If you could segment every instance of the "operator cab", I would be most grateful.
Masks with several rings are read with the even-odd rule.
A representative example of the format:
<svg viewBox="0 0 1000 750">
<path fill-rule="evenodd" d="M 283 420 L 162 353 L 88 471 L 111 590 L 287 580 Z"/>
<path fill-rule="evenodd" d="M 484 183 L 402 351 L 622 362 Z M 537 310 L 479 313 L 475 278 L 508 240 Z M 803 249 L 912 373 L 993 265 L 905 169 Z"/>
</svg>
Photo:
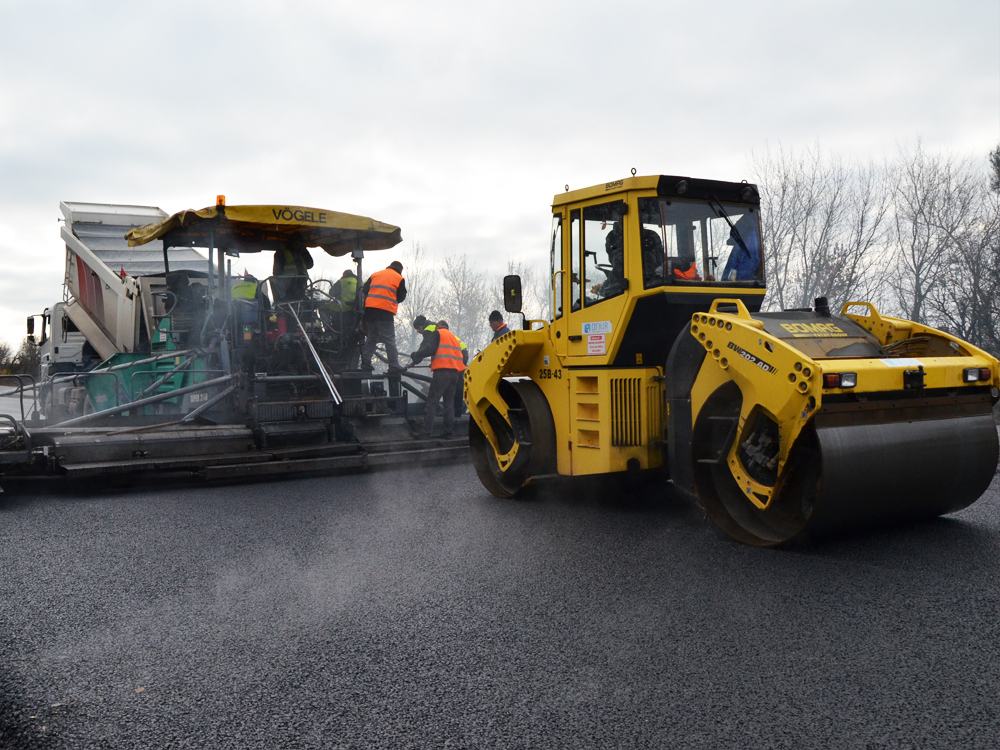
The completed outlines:
<svg viewBox="0 0 1000 750">
<path fill-rule="evenodd" d="M 707 312 L 713 300 L 723 297 L 740 299 L 752 313 L 759 310 L 765 291 L 758 194 L 755 185 L 671 176 L 633 177 L 558 195 L 554 197 L 551 243 L 552 315 L 550 328 L 556 350 L 561 356 L 580 357 L 582 365 L 613 364 L 617 366 L 664 363 L 670 346 L 694 312 Z"/>
</svg>

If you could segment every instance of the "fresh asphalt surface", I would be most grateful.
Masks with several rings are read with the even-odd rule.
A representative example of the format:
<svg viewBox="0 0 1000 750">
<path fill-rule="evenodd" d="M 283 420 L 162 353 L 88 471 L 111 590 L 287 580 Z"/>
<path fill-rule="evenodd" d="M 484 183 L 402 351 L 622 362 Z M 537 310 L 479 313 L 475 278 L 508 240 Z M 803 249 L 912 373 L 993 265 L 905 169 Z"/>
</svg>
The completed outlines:
<svg viewBox="0 0 1000 750">
<path fill-rule="evenodd" d="M 1000 741 L 1000 493 L 997 482 L 974 507 L 947 519 L 898 530 L 771 551 L 741 546 L 716 531 L 688 499 L 661 488 L 613 493 L 586 483 L 524 501 L 500 501 L 484 492 L 469 465 L 222 487 L 0 497 L 0 747 L 73 748 L 487 747 L 492 748 L 997 748 Z"/>
</svg>

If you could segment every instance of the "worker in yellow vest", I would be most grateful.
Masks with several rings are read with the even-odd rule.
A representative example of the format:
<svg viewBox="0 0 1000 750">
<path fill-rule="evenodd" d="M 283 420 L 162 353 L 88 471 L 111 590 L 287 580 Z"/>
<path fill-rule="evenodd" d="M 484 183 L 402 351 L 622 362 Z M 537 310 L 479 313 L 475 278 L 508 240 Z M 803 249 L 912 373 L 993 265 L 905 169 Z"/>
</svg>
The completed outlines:
<svg viewBox="0 0 1000 750">
<path fill-rule="evenodd" d="M 387 268 L 373 273 L 365 283 L 362 290 L 365 296 L 364 308 L 367 336 L 361 353 L 361 369 L 372 370 L 372 357 L 379 342 L 384 344 L 390 371 L 401 371 L 398 360 L 398 353 L 395 341 L 395 315 L 398 309 L 398 304 L 404 301 L 406 296 L 405 280 L 402 275 L 403 265 L 398 261 L 393 261 Z"/>
<path fill-rule="evenodd" d="M 440 320 L 434 326 L 434 330 L 424 330 L 422 346 L 411 355 L 412 364 L 416 364 L 426 357 L 431 356 L 432 381 L 425 404 L 422 430 L 417 434 L 418 438 L 426 439 L 431 437 L 437 401 L 443 401 L 443 438 L 453 438 L 455 415 L 455 392 L 461 385 L 468 355 L 462 348 L 461 342 L 452 334 L 446 321 Z"/>
<path fill-rule="evenodd" d="M 346 269 L 341 276 L 333 285 L 331 291 L 331 296 L 335 299 L 339 300 L 342 311 L 354 310 L 357 292 L 357 279 L 355 273 L 350 269 Z"/>
<path fill-rule="evenodd" d="M 275 303 L 304 299 L 309 280 L 308 269 L 312 268 L 314 263 L 302 238 L 297 236 L 292 236 L 287 242 L 284 248 L 275 251 L 272 272 L 271 288 Z"/>
</svg>

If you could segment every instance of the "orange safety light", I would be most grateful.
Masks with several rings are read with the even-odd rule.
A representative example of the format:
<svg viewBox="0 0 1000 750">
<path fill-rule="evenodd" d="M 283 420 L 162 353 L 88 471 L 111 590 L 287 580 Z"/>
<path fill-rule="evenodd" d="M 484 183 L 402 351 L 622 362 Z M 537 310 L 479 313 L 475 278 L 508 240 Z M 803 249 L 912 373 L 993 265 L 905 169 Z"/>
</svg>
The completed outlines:
<svg viewBox="0 0 1000 750">
<path fill-rule="evenodd" d="M 217 207 L 224 207 L 226 204 L 226 200 L 225 195 L 217 195 L 216 203 Z"/>
</svg>

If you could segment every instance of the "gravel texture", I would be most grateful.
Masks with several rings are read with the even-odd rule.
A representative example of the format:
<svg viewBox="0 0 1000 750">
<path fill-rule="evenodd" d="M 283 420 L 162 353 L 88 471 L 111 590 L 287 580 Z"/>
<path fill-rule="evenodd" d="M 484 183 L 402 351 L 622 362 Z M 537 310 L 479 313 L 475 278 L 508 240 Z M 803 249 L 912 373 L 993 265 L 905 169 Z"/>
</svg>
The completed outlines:
<svg viewBox="0 0 1000 750">
<path fill-rule="evenodd" d="M 223 487 L 147 489 L 73 496 L 0 496 L 0 748 L 463 748 L 996 748 L 1000 742 L 1000 486 L 956 517 L 888 532 L 762 551 L 732 542 L 712 527 L 690 500 L 663 487 L 616 491 L 586 481 L 524 501 L 497 501 L 482 489 L 470 465 Z"/>
</svg>

